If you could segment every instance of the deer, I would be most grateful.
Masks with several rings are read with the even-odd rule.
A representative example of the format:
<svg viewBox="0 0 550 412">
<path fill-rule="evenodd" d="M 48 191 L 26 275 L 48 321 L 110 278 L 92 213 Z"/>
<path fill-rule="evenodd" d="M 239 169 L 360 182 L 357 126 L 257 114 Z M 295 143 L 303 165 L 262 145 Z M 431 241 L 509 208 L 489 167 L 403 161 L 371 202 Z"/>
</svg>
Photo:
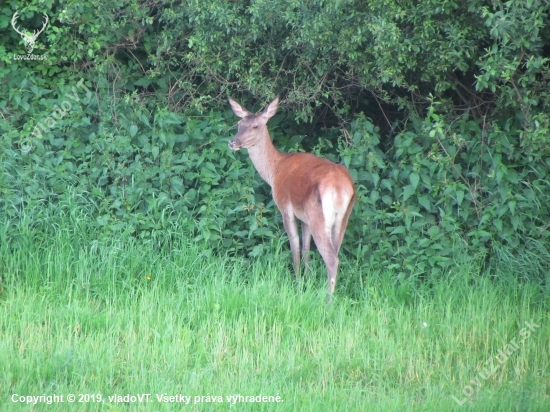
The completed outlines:
<svg viewBox="0 0 550 412">
<path fill-rule="evenodd" d="M 253 165 L 261 177 L 271 188 L 274 201 L 281 213 L 285 230 L 288 236 L 296 279 L 300 281 L 300 244 L 297 221 L 301 221 L 302 247 L 302 257 L 308 273 L 310 257 L 311 236 L 327 268 L 328 285 L 327 302 L 330 303 L 335 289 L 339 262 L 338 256 L 350 215 L 356 200 L 356 193 L 351 175 L 346 167 L 310 153 L 284 153 L 276 149 L 271 140 L 267 125 L 268 120 L 275 115 L 279 102 L 278 95 L 264 110 L 255 114 L 250 112 L 230 97 L 229 102 L 233 112 L 241 119 L 237 124 L 237 133 L 228 143 L 229 148 L 234 151 L 246 148 Z"/>
</svg>

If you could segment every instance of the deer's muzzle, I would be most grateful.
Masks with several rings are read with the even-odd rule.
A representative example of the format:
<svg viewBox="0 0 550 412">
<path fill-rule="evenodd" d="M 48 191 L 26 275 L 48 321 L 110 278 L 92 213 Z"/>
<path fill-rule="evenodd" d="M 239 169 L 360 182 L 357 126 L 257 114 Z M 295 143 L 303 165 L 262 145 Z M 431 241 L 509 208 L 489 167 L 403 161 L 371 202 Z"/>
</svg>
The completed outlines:
<svg viewBox="0 0 550 412">
<path fill-rule="evenodd" d="M 233 138 L 235 139 L 230 140 L 228 143 L 229 148 L 234 151 L 237 151 L 241 149 L 241 146 L 237 139 Z"/>
</svg>

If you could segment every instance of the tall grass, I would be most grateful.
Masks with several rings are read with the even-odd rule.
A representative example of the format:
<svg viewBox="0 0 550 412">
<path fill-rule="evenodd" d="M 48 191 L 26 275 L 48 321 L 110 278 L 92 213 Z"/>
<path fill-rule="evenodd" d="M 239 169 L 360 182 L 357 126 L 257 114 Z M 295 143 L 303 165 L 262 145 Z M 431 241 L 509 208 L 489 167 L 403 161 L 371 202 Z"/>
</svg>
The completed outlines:
<svg viewBox="0 0 550 412">
<path fill-rule="evenodd" d="M 326 282 L 322 262 L 317 258 L 312 276 L 297 288 L 288 267 L 289 256 L 285 246 L 274 255 L 252 260 L 217 255 L 189 240 L 184 228 L 170 227 L 141 242 L 124 235 L 107 237 L 93 231 L 87 216 L 71 210 L 37 230 L 35 222 L 18 221 L 18 236 L 12 236 L 8 221 L 0 233 L 0 410 L 139 410 L 340 411 L 546 411 L 550 402 L 550 358 L 549 293 L 544 284 L 509 275 L 498 278 L 480 275 L 477 260 L 466 260 L 443 278 L 420 282 L 396 278 L 392 272 L 372 272 L 360 262 L 343 262 L 334 304 L 324 305 Z M 51 405 L 40 403 L 31 408 L 11 401 L 13 396 L 64 395 L 64 402 Z M 230 395 L 279 396 L 280 403 L 231 403 Z M 158 401 L 156 395 L 190 395 L 190 405 Z M 150 394 L 149 402 L 112 402 L 115 396 Z M 102 394 L 84 403 L 67 403 L 68 394 Z M 512 341 L 518 343 L 505 361 L 499 351 Z M 212 403 L 194 396 L 222 396 L 223 403 Z M 525 321 L 539 325 L 525 338 Z M 495 371 L 486 373 L 490 363 Z"/>
</svg>

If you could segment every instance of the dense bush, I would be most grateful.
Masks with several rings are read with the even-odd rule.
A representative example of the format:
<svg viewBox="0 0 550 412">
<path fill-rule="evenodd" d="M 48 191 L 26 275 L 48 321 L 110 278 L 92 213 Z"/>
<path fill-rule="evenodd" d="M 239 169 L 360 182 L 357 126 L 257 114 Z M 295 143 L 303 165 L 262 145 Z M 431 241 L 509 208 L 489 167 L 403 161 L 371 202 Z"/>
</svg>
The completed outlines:
<svg viewBox="0 0 550 412">
<path fill-rule="evenodd" d="M 124 0 L 72 3 L 50 0 L 34 0 L 23 5 L 13 1 L 1 10 L 0 27 L 4 33 L 0 42 L 0 168 L 0 212 L 5 222 L 17 222 L 22 208 L 35 211 L 66 200 L 89 209 L 107 237 L 114 231 L 125 231 L 143 239 L 178 219 L 198 241 L 233 252 L 260 255 L 270 241 L 282 236 L 281 222 L 268 191 L 244 154 L 231 154 L 226 145 L 236 121 L 225 104 L 228 93 L 256 109 L 280 92 L 284 107 L 270 123 L 276 145 L 285 150 L 310 150 L 348 165 L 360 192 L 344 244 L 347 252 L 381 267 L 393 266 L 410 275 L 437 274 L 454 264 L 457 253 L 465 253 L 491 261 L 508 253 L 517 254 L 533 245 L 547 251 L 550 222 L 549 152 L 550 6 L 546 1 L 434 1 L 394 4 L 383 1 L 223 1 Z M 13 56 L 25 54 L 25 44 L 9 24 L 15 11 L 19 12 L 18 26 L 31 30 L 41 28 L 44 12 L 50 16 L 49 24 L 37 40 L 33 53 L 46 59 L 22 61 Z M 532 255 L 531 274 L 541 274 L 547 254 Z"/>
</svg>

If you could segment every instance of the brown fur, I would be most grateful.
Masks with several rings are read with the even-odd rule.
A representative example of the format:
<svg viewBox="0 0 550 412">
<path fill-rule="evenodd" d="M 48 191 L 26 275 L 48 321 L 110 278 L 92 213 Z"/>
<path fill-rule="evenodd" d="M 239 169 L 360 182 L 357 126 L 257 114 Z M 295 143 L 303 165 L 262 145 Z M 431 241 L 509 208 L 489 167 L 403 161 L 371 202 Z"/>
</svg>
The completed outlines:
<svg viewBox="0 0 550 412">
<path fill-rule="evenodd" d="M 351 176 L 345 167 L 309 153 L 281 153 L 272 144 L 266 124 L 270 117 L 274 115 L 277 109 L 279 99 L 277 98 L 262 112 L 255 114 L 249 112 L 239 104 L 230 98 L 229 102 L 235 114 L 243 119 L 238 123 L 239 129 L 236 135 L 228 144 L 232 150 L 247 148 L 253 164 L 263 179 L 272 187 L 273 197 L 282 215 L 285 228 L 289 237 L 293 261 L 297 277 L 299 277 L 300 254 L 298 232 L 296 218 L 302 222 L 302 256 L 308 269 L 310 242 L 312 236 L 328 269 L 328 296 L 330 300 L 334 291 L 339 261 L 338 255 L 350 215 L 356 199 L 356 195 Z"/>
</svg>

